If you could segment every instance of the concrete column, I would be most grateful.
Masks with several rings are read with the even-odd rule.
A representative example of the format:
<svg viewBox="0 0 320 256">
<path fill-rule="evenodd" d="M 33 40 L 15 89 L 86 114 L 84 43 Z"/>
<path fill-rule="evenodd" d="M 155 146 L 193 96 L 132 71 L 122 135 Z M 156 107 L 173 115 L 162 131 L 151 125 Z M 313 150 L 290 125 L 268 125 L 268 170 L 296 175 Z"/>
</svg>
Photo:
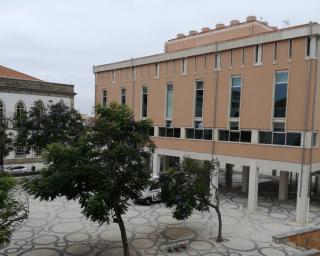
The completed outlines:
<svg viewBox="0 0 320 256">
<path fill-rule="evenodd" d="M 289 173 L 285 171 L 280 171 L 279 189 L 279 200 L 281 200 L 286 201 L 288 198 L 288 189 Z"/>
<path fill-rule="evenodd" d="M 219 164 L 217 163 L 214 167 L 214 169 L 212 173 L 210 185 L 210 191 L 212 191 L 212 196 L 211 201 L 215 206 L 217 203 L 216 198 L 216 194 L 219 184 Z"/>
<path fill-rule="evenodd" d="M 248 192 L 249 180 L 249 166 L 243 166 L 242 169 L 242 191 L 243 193 L 247 193 Z"/>
<path fill-rule="evenodd" d="M 154 176 L 158 174 L 160 171 L 160 164 L 161 158 L 160 160 L 160 155 L 156 153 L 154 153 L 153 156 L 153 165 L 152 163 L 153 170 L 153 174 Z"/>
<path fill-rule="evenodd" d="M 258 191 L 259 175 L 259 171 L 257 167 L 257 164 L 255 160 L 251 160 L 253 161 L 250 161 L 249 182 L 248 202 L 248 210 L 252 212 L 253 212 L 257 210 L 258 202 Z"/>
<path fill-rule="evenodd" d="M 310 202 L 309 195 L 309 179 L 310 177 L 308 168 L 303 168 L 303 169 L 302 173 L 299 173 L 298 180 L 297 198 L 296 209 L 296 222 L 304 224 L 308 223 L 309 213 L 309 200 Z"/>
<path fill-rule="evenodd" d="M 232 188 L 232 182 L 233 168 L 233 164 L 226 163 L 228 164 L 225 165 L 226 171 L 225 180 L 225 184 L 226 188 Z"/>
</svg>

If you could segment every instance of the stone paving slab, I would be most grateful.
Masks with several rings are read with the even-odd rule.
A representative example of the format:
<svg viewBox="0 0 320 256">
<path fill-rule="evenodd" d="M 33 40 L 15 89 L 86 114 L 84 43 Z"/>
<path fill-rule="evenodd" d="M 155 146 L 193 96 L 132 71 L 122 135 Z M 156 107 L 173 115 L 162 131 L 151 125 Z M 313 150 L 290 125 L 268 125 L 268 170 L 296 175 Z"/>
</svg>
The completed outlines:
<svg viewBox="0 0 320 256">
<path fill-rule="evenodd" d="M 188 221 L 177 221 L 171 217 L 171 212 L 161 204 L 155 204 L 148 206 L 133 204 L 124 218 L 132 255 L 155 255 L 159 256 L 170 255 L 210 256 L 219 255 L 237 256 L 241 255 L 252 256 L 260 255 L 281 256 L 291 255 L 298 251 L 290 247 L 272 242 L 272 235 L 300 229 L 305 227 L 294 222 L 295 214 L 295 202 L 288 202 L 284 204 L 268 199 L 259 202 L 259 211 L 254 214 L 249 214 L 246 208 L 247 198 L 236 193 L 229 193 L 221 198 L 221 208 L 223 223 L 223 236 L 227 239 L 222 243 L 216 243 L 214 239 L 217 235 L 218 220 L 214 211 L 204 214 L 194 213 Z M 114 224 L 101 226 L 88 220 L 82 216 L 78 203 L 60 198 L 52 202 L 41 202 L 30 198 L 30 214 L 29 219 L 19 225 L 13 235 L 11 243 L 4 248 L 0 250 L 0 255 L 39 256 L 85 255 L 109 256 L 116 255 L 122 255 L 122 248 L 121 237 L 118 225 Z M 167 242 L 176 239 L 183 238 L 188 236 L 192 237 L 190 244 L 186 251 L 174 253 L 167 253 Z M 320 211 L 318 206 L 312 206 L 310 212 L 311 224 L 307 227 L 320 227 Z"/>
</svg>

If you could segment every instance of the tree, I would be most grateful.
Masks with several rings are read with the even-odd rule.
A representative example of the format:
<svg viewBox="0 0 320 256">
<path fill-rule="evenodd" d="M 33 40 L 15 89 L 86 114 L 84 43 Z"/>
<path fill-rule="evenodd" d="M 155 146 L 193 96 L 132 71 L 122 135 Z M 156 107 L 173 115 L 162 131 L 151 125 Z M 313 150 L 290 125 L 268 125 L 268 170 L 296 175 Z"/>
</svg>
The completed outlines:
<svg viewBox="0 0 320 256">
<path fill-rule="evenodd" d="M 218 188 L 212 183 L 216 162 L 214 161 L 210 162 L 206 161 L 202 164 L 186 157 L 181 164 L 167 170 L 160 176 L 161 192 L 161 198 L 162 200 L 168 208 L 173 208 L 173 217 L 178 220 L 184 220 L 191 216 L 195 209 L 196 210 L 202 212 L 210 212 L 210 207 L 214 208 L 218 216 L 219 226 L 217 239 L 217 243 L 222 241 L 222 221 L 219 206 L 219 199 Z"/>
<path fill-rule="evenodd" d="M 23 221 L 27 217 L 28 213 L 28 209 L 26 208 L 24 204 L 14 199 L 10 191 L 16 184 L 15 180 L 8 174 L 2 172 L 0 175 L 0 246 L 5 243 L 10 241 L 10 237 L 15 223 Z"/>
<path fill-rule="evenodd" d="M 7 132 L 6 129 L 5 121 L 1 121 L 0 126 L 0 173 L 4 171 L 4 158 L 9 155 L 9 154 L 14 148 L 14 144 L 13 135 L 11 132 Z"/>
<path fill-rule="evenodd" d="M 80 139 L 68 145 L 60 143 L 49 145 L 46 157 L 48 165 L 39 177 L 26 183 L 27 191 L 42 200 L 53 200 L 57 197 L 64 196 L 69 200 L 79 200 L 83 215 L 100 224 L 115 222 L 119 224 L 125 256 L 130 255 L 125 226 L 121 216 L 127 212 L 131 200 L 138 199 L 141 195 L 141 191 L 145 189 L 149 184 L 150 173 L 145 170 L 145 161 L 154 150 L 154 145 L 149 137 L 148 131 L 151 125 L 150 120 L 135 121 L 132 113 L 126 106 L 122 106 L 112 103 L 109 108 L 96 107 L 97 118 L 92 127 L 87 127 Z"/>
<path fill-rule="evenodd" d="M 69 144 L 75 140 L 79 139 L 84 129 L 84 127 L 80 113 L 69 107 L 62 101 L 55 104 L 48 105 L 46 108 L 40 99 L 34 103 L 33 107 L 27 112 L 23 118 L 15 118 L 20 124 L 18 127 L 18 135 L 16 140 L 16 144 L 26 146 L 27 152 L 32 148 L 36 148 L 45 149 L 47 145 L 54 143 Z"/>
</svg>

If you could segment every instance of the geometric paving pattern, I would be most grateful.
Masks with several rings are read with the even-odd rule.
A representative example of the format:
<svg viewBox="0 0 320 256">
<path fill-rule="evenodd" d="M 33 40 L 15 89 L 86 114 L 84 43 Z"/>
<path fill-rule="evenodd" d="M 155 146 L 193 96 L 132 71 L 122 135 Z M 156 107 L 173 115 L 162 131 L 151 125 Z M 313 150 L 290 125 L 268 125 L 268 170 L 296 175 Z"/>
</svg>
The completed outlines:
<svg viewBox="0 0 320 256">
<path fill-rule="evenodd" d="M 295 203 L 290 201 L 283 204 L 266 198 L 259 201 L 259 211 L 254 214 L 248 214 L 246 207 L 247 197 L 234 193 L 223 194 L 220 202 L 223 221 L 223 237 L 228 239 L 222 243 L 216 243 L 214 238 L 217 234 L 217 217 L 214 210 L 210 213 L 201 214 L 197 213 L 185 221 L 177 221 L 172 218 L 170 211 L 161 204 L 155 204 L 148 206 L 133 204 L 124 218 L 126 226 L 130 248 L 132 255 L 199 255 L 203 256 L 226 255 L 234 256 L 245 255 L 267 255 L 274 256 L 291 255 L 298 250 L 286 246 L 272 243 L 272 235 L 302 228 L 303 226 L 294 222 L 295 216 Z M 122 244 L 118 225 L 114 224 L 99 226 L 83 217 L 78 203 L 61 198 L 51 202 L 42 202 L 29 198 L 30 212 L 29 218 L 18 226 L 12 237 L 11 243 L 0 249 L 0 255 L 43 256 L 82 255 L 92 255 L 103 256 L 122 255 Z M 191 235 L 192 239 L 189 247 L 186 251 L 179 253 L 170 253 L 166 252 L 168 241 Z M 307 226 L 320 226 L 320 212 L 318 207 L 310 207 L 310 219 L 312 223 Z"/>
</svg>

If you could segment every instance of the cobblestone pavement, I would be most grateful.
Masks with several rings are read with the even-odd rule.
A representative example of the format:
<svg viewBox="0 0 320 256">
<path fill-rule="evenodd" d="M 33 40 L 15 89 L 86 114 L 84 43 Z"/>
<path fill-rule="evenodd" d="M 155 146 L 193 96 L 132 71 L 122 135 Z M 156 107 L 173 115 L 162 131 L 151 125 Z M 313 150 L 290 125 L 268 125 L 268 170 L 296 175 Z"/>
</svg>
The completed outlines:
<svg viewBox="0 0 320 256">
<path fill-rule="evenodd" d="M 188 221 L 177 221 L 172 219 L 170 211 L 161 204 L 156 204 L 149 206 L 145 206 L 133 204 L 125 218 L 127 233 L 132 255 L 199 255 L 203 256 L 224 255 L 236 256 L 241 255 L 268 255 L 273 256 L 292 255 L 296 250 L 286 246 L 271 243 L 271 235 L 302 228 L 302 226 L 294 223 L 295 213 L 295 203 L 290 201 L 284 204 L 268 199 L 260 200 L 258 213 L 248 215 L 246 207 L 247 200 L 245 196 L 229 193 L 221 198 L 221 209 L 223 216 L 223 235 L 227 240 L 220 244 L 215 242 L 214 238 L 217 234 L 217 217 L 214 212 L 202 214 L 196 212 Z M 30 214 L 29 219 L 19 225 L 13 235 L 11 243 L 4 248 L 0 250 L 0 255 L 47 256 L 74 255 L 97 255 L 103 256 L 122 255 L 122 249 L 121 238 L 118 226 L 114 224 L 108 226 L 104 225 L 100 227 L 83 217 L 78 203 L 61 198 L 51 202 L 41 202 L 30 198 Z M 190 235 L 192 239 L 186 251 L 175 253 L 167 253 L 167 242 L 173 239 L 183 238 Z M 320 226 L 320 208 L 313 206 L 310 212 L 311 226 Z"/>
</svg>

